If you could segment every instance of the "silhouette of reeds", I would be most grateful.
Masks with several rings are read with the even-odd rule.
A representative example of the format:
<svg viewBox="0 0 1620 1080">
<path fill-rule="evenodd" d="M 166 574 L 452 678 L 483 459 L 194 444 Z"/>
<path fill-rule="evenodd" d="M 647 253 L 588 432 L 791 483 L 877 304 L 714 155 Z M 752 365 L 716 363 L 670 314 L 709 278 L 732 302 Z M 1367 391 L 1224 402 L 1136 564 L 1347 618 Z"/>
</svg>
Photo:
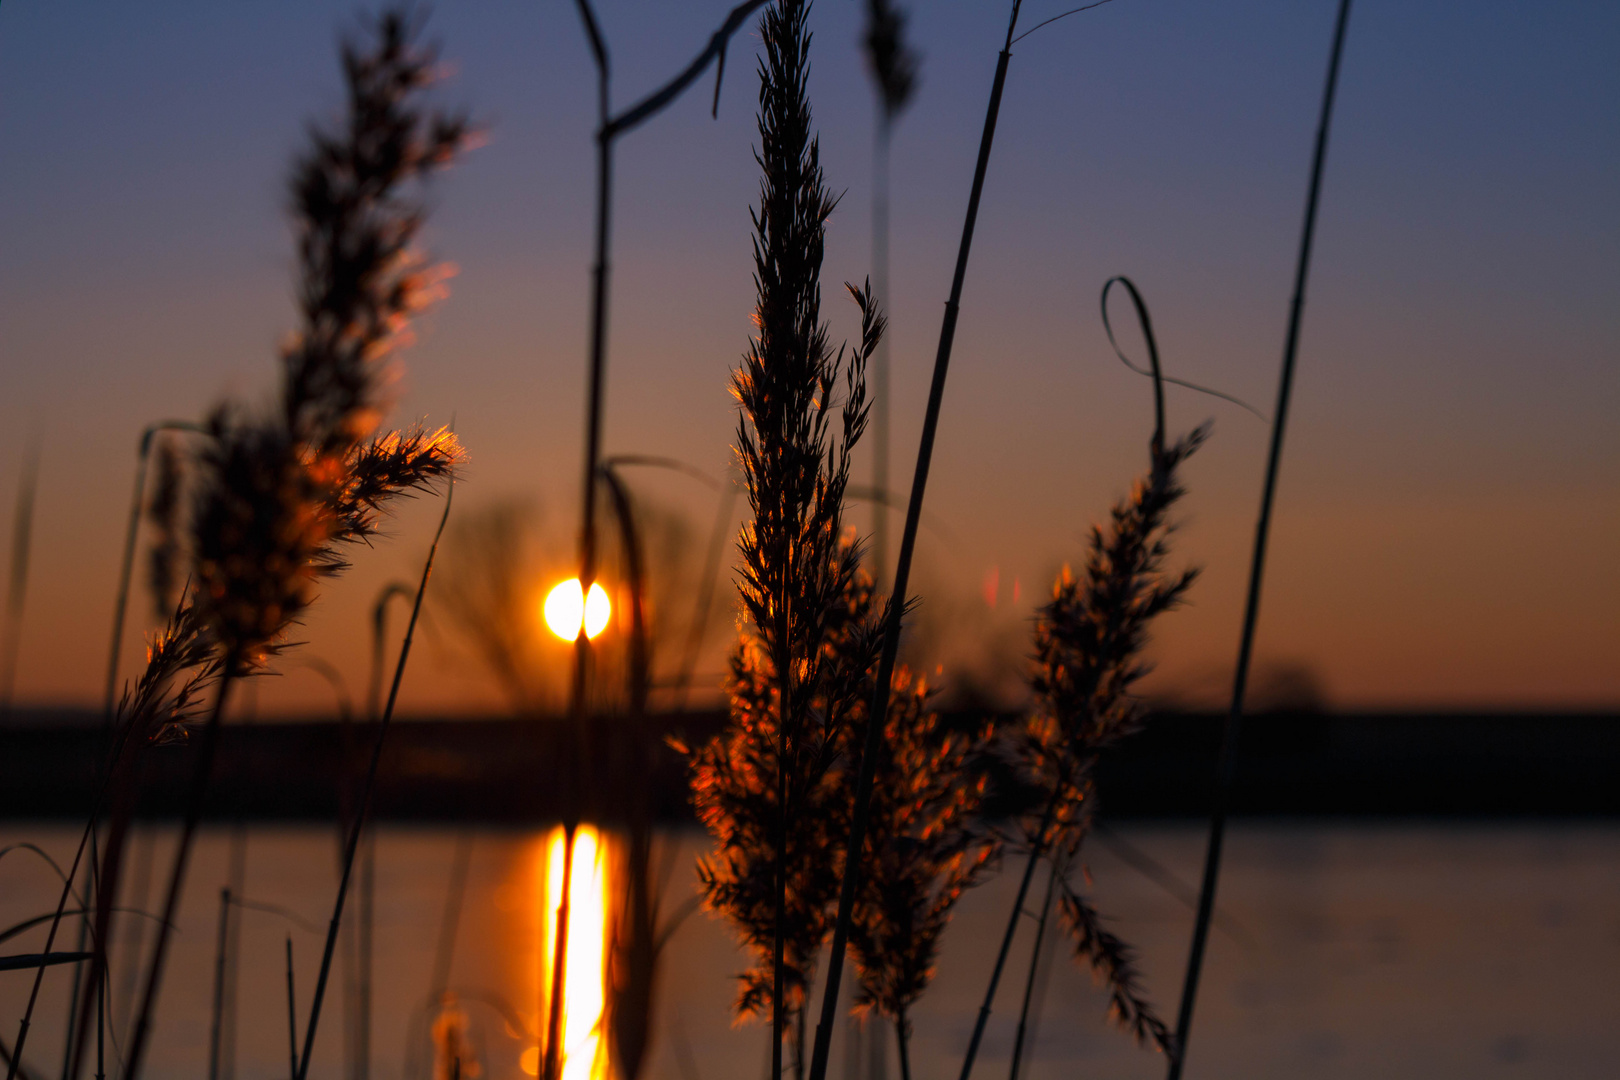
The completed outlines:
<svg viewBox="0 0 1620 1080">
<path fill-rule="evenodd" d="M 907 511 L 884 628 L 878 673 L 872 684 L 871 722 L 860 755 L 846 850 L 850 855 L 843 871 L 821 1011 L 816 1028 L 809 1080 L 825 1080 L 844 958 L 860 880 L 878 742 L 886 726 L 885 716 L 898 652 L 902 617 L 907 606 L 909 576 L 952 348 L 969 255 L 995 131 L 1021 0 L 1013 0 L 1004 46 L 998 56 L 956 261 L 950 296 L 946 304 Z"/>
<path fill-rule="evenodd" d="M 773 1076 L 781 1076 L 784 1026 L 795 1015 L 796 1071 L 804 1071 L 803 1014 L 817 951 L 831 927 L 827 908 L 837 887 L 835 826 L 849 803 L 833 770 L 871 663 L 854 645 L 871 645 L 851 597 L 858 571 L 858 550 L 843 537 L 842 515 L 853 450 L 868 421 L 864 370 L 883 333 L 883 319 L 866 290 L 849 289 L 862 313 L 862 342 L 849 356 L 832 350 L 820 314 L 820 279 L 825 223 L 835 204 L 823 181 L 806 89 L 809 55 L 808 4 L 787 0 L 762 15 L 757 157 L 763 172 L 759 207 L 753 211 L 757 333 L 732 379 L 733 391 L 742 407 L 736 446 L 753 517 L 740 538 L 741 637 L 730 662 L 731 727 L 695 756 L 694 803 L 718 846 L 699 868 L 708 906 L 727 917 L 754 959 L 742 977 L 737 1009 L 744 1015 L 771 1008 Z M 834 404 L 842 375 L 842 404 Z"/>
<path fill-rule="evenodd" d="M 1169 549 L 1168 513 L 1183 494 L 1178 469 L 1206 438 L 1208 428 L 1200 427 L 1167 448 L 1155 436 L 1151 469 L 1128 497 L 1113 509 L 1108 530 L 1092 529 L 1089 558 L 1079 579 L 1065 569 L 1055 586 L 1053 598 L 1040 612 L 1036 629 L 1037 673 L 1034 682 L 1038 705 L 1024 732 L 1022 758 L 1052 802 L 1050 834 L 1033 842 L 1072 864 L 1088 829 L 1095 788 L 1094 766 L 1103 751 L 1139 727 L 1144 707 L 1131 688 L 1149 669 L 1140 658 L 1152 620 L 1181 603 L 1198 574 L 1196 568 L 1168 574 L 1162 566 Z M 1058 877 L 1063 909 L 1080 956 L 1089 958 L 1112 994 L 1115 1017 L 1140 1038 L 1151 1037 L 1162 1047 L 1167 1042 L 1165 1030 L 1136 992 L 1126 951 L 1098 925 L 1090 908 L 1062 876 Z"/>
<path fill-rule="evenodd" d="M 118 734 L 98 790 L 47 932 L 44 955 L 49 955 L 66 910 L 73 883 L 114 779 L 128 776 L 135 753 L 143 743 L 157 740 L 170 722 L 194 721 L 198 698 L 219 673 L 212 642 L 189 607 L 177 611 L 167 627 L 156 636 L 148 648 L 148 663 L 140 679 L 125 691 L 115 730 Z M 96 915 L 91 987 L 100 983 L 99 970 L 105 966 L 105 944 L 116 888 L 108 885 L 109 877 L 115 883 L 133 794 L 127 782 L 114 803 L 115 810 L 96 890 Z M 13 1080 L 19 1068 L 45 968 L 43 962 L 37 969 L 6 1075 Z M 93 998 L 85 994 L 80 1017 L 86 1017 Z"/>
<path fill-rule="evenodd" d="M 817 692 L 806 700 L 803 681 L 796 682 L 791 693 L 805 704 L 796 723 L 783 720 L 781 685 L 757 635 L 746 635 L 733 650 L 729 681 L 731 726 L 693 757 L 693 806 L 715 841 L 715 851 L 698 862 L 706 906 L 727 918 L 751 955 L 753 964 L 739 976 L 738 1015 L 749 1016 L 771 1009 L 773 1020 L 792 1021 L 798 1068 L 802 1073 L 803 1012 L 814 977 L 815 957 L 831 928 L 831 907 L 838 885 L 838 840 L 847 824 L 849 782 L 842 767 L 876 656 L 876 637 L 871 630 L 872 589 L 870 579 L 849 561 L 838 568 L 842 589 L 839 599 L 820 613 L 824 629 L 816 664 Z M 838 555 L 848 561 L 854 553 L 847 545 Z"/>
<path fill-rule="evenodd" d="M 716 112 L 728 41 L 767 0 L 747 0 L 735 6 L 698 55 L 669 82 L 616 115 L 611 108 L 611 67 L 609 50 L 590 0 L 575 0 L 597 72 L 597 179 L 588 366 L 584 474 L 581 492 L 582 510 L 579 554 L 581 587 L 588 590 L 595 579 L 596 543 L 596 489 L 601 461 L 601 424 L 605 392 L 606 336 L 608 322 L 614 149 L 617 140 L 673 103 L 713 62 L 717 67 L 714 108 Z M 582 629 L 577 639 L 571 710 L 578 715 L 584 713 L 591 642 Z M 544 1077 L 553 1080 L 559 1060 L 548 1050 Z M 564 859 L 571 861 L 571 826 Z M 558 937 L 558 948 L 565 946 L 565 938 Z"/>
<path fill-rule="evenodd" d="M 1141 1039 L 1152 1037 L 1161 1048 L 1167 1043 L 1163 1026 L 1146 1009 L 1137 990 L 1128 947 L 1102 928 L 1091 905 L 1071 887 L 1067 874 L 1093 821 L 1091 763 L 1113 740 L 1135 728 L 1134 703 L 1125 686 L 1115 702 L 1075 700 L 1074 683 L 1078 671 L 1082 687 L 1097 676 L 1086 670 L 1103 651 L 1100 614 L 1123 606 L 1100 585 L 1099 556 L 1106 548 L 1109 562 L 1128 554 L 1118 548 L 1121 537 L 1141 531 L 1141 525 L 1121 528 L 1121 520 L 1132 516 L 1130 503 L 1115 509 L 1113 540 L 1104 546 L 1095 528 L 1084 598 L 1066 567 L 1037 626 L 1037 655 L 1042 665 L 1036 674 L 1035 690 L 1069 685 L 1059 696 L 1045 695 L 1045 708 L 1077 715 L 1124 704 L 1125 712 L 1067 742 L 1068 753 L 1078 760 L 1066 762 L 1042 745 L 1053 741 L 1050 733 L 1041 733 L 1039 715 L 1024 736 L 1026 757 L 1053 759 L 1046 787 L 1061 792 L 1061 776 L 1066 770 L 1085 779 L 1068 797 L 1075 807 L 1069 816 L 1080 825 L 1065 844 L 1054 845 L 1044 836 L 1049 872 L 1026 979 L 1009 1072 L 1009 1080 L 1017 1080 L 1026 1042 L 1042 950 L 1055 894 L 1075 940 L 1077 958 L 1090 960 L 1111 994 L 1111 1013 Z M 1157 472 L 1164 463 L 1165 383 L 1173 383 L 1238 404 L 1254 413 L 1253 406 L 1224 393 L 1163 374 L 1149 308 L 1132 279 L 1116 275 L 1105 282 L 1099 299 L 1102 322 L 1110 344 L 1124 366 L 1152 380 L 1155 424 L 1149 451 Z M 1131 300 L 1148 350 L 1148 368 L 1137 367 L 1120 348 L 1109 317 L 1108 298 L 1114 285 L 1122 285 Z M 1178 579 L 1165 579 L 1157 587 L 1173 607 L 1175 595 L 1189 587 L 1194 575 L 1186 572 Z M 1054 831 L 1063 824 L 1064 811 L 1055 803 L 1049 803 Z M 1187 438 L 1184 458 L 1204 436 L 1202 428 Z M 1132 682 L 1146 671 L 1133 660 L 1125 673 Z M 1143 632 L 1151 612 L 1137 617 L 1137 632 Z M 1153 485 L 1151 478 L 1133 494 L 1133 502 Z M 1080 647 L 1062 645 L 1065 637 L 1079 640 Z M 1026 884 L 1037 862 L 1031 857 L 1026 873 Z M 1125 657 L 1140 649 L 1140 642 L 1120 653 Z M 1142 577 L 1149 582 L 1158 572 L 1152 569 Z M 1161 545 L 1169 529 L 1158 534 Z"/>
<path fill-rule="evenodd" d="M 388 499 L 447 477 L 461 452 L 452 435 L 442 430 L 372 435 L 383 405 L 388 359 L 405 338 L 409 318 L 434 297 L 441 275 L 413 251 L 423 212 L 400 194 L 400 187 L 448 163 L 469 138 L 465 120 L 416 108 L 410 99 L 431 81 L 434 56 L 413 44 L 410 20 L 394 13 L 377 19 L 375 49 L 344 46 L 350 113 L 344 131 L 312 131 L 313 148 L 297 163 L 291 187 L 300 236 L 302 330 L 283 353 L 281 394 L 275 408 L 262 416 L 228 405 L 217 408 L 204 423 L 211 440 L 194 453 L 185 531 L 191 587 L 120 713 L 124 744 L 138 746 L 155 734 L 179 733 L 196 717 L 195 698 L 205 684 L 218 684 L 202 730 L 187 809 L 125 1072 L 138 1077 L 163 969 L 168 937 L 208 779 L 220 721 L 232 680 L 258 673 L 282 645 L 282 634 L 311 602 L 316 581 L 346 568 L 340 547 L 374 535 L 380 509 Z M 121 826 L 115 822 L 100 883 L 97 942 L 105 941 L 105 914 L 116 891 Z M 80 1047 L 93 998 L 89 992 L 80 999 Z M 91 986 L 99 984 L 106 954 L 98 944 Z"/>
<path fill-rule="evenodd" d="M 587 592 L 596 578 L 597 539 L 596 528 L 597 485 L 601 466 L 601 433 L 607 352 L 606 337 L 608 320 L 614 148 L 618 139 L 674 102 L 713 62 L 717 67 L 715 111 L 730 38 L 766 0 L 747 0 L 735 6 L 703 50 L 673 79 L 616 116 L 611 109 L 611 68 L 608 48 L 589 0 L 575 0 L 597 71 L 596 196 L 583 476 L 578 581 Z M 540 1076 L 545 1080 L 557 1080 L 561 1070 L 562 992 L 566 975 L 569 902 L 574 836 L 581 799 L 576 791 L 568 800 L 564 826 L 562 893 L 552 940 L 552 979 Z M 576 754 L 583 758 L 588 740 L 586 717 L 592 648 L 583 623 L 576 639 L 569 708 Z M 564 770 L 571 775 L 578 773 L 578 763 Z"/>
<path fill-rule="evenodd" d="M 962 1078 L 969 1077 L 1035 867 L 1046 856 L 1071 865 L 1085 836 L 1092 811 L 1095 766 L 1100 753 L 1138 727 L 1144 706 L 1130 691 L 1148 669 L 1141 657 L 1151 620 L 1179 603 L 1197 575 L 1196 569 L 1167 574 L 1163 565 L 1169 550 L 1169 512 L 1184 493 L 1177 470 L 1207 437 L 1202 426 L 1166 448 L 1158 425 L 1150 446 L 1151 470 L 1112 511 L 1106 528 L 1092 527 L 1087 561 L 1079 577 L 1065 567 L 1054 586 L 1052 599 L 1040 609 L 1035 630 L 1035 707 L 1014 745 L 1018 762 L 1040 794 L 1041 811 L 1023 824 L 1028 859 L 963 1064 Z M 1057 882 L 1078 955 L 1087 959 L 1109 988 L 1115 1018 L 1139 1036 L 1166 1046 L 1167 1032 L 1137 991 L 1129 954 L 1116 938 L 1102 930 L 1088 904 L 1060 877 Z"/>
</svg>

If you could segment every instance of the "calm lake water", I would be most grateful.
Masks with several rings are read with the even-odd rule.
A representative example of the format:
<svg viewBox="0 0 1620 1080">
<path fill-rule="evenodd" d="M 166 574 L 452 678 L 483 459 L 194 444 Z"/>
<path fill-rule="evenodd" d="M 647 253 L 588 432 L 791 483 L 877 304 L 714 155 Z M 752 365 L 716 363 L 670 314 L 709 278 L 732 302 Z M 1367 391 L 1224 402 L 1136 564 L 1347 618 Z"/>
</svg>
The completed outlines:
<svg viewBox="0 0 1620 1080">
<path fill-rule="evenodd" d="M 1239 823 L 1230 835 L 1220 907 L 1193 1036 L 1187 1078 L 1613 1077 L 1620 1059 L 1620 825 L 1605 823 L 1264 823 Z M 444 963 L 485 1079 L 523 1080 L 539 1002 L 540 924 L 545 901 L 545 832 L 382 827 L 376 841 L 373 1077 L 427 1080 L 432 1075 L 431 1002 L 436 957 Z M 230 879 L 234 851 L 250 908 L 241 912 L 234 1048 L 228 1031 L 224 1075 L 234 1080 L 276 1080 L 288 1074 L 285 941 L 292 937 L 301 1029 L 337 874 L 337 841 L 331 829 L 253 825 L 243 833 L 205 829 L 196 849 L 163 994 L 148 1077 L 207 1077 L 219 889 Z M 682 922 L 666 951 L 649 1080 L 760 1080 L 768 1065 L 766 1029 L 730 1022 L 738 955 L 723 924 L 699 911 Z M 1187 946 L 1191 913 L 1183 891 L 1198 879 L 1204 832 L 1194 825 L 1134 825 L 1091 843 L 1088 858 L 1098 904 L 1120 934 L 1139 948 L 1148 990 L 1164 1012 L 1173 1009 Z M 954 1079 L 1021 867 L 1016 863 L 964 900 L 946 943 L 937 981 L 916 1012 L 912 1055 L 915 1080 Z M 1061 948 L 1050 964 L 1028 1079 L 1162 1077 L 1164 1061 L 1106 1025 L 1104 997 Z M 1025 920 L 975 1076 L 1005 1079 L 1033 923 Z M 51 873 L 42 862 L 15 852 L 0 863 L 0 925 L 10 926 L 55 904 Z M 68 975 L 52 970 L 29 1043 L 28 1063 L 39 1075 L 58 1076 Z M 852 1025 L 838 1032 L 832 1075 L 843 1080 L 898 1080 L 891 1035 L 885 1034 L 882 1059 Z M 346 1041 L 342 978 L 338 978 L 319 1029 L 312 1077 L 343 1077 Z M 666 835 L 673 856 L 667 910 L 692 893 L 692 859 L 707 840 L 698 832 Z M 66 863 L 78 836 L 58 823 L 0 825 L 0 845 L 31 839 Z M 0 972 L 0 1029 L 11 1043 L 31 977 Z M 176 830 L 140 829 L 132 850 L 165 868 Z M 451 949 L 440 946 L 459 853 L 467 872 Z M 156 907 L 158 887 L 134 874 L 128 904 Z M 131 994 L 122 971 L 114 971 L 112 1014 L 122 1024 Z M 44 936 L 36 931 L 5 942 L 3 952 L 38 951 Z M 134 948 L 127 921 L 112 953 L 117 963 Z"/>
</svg>

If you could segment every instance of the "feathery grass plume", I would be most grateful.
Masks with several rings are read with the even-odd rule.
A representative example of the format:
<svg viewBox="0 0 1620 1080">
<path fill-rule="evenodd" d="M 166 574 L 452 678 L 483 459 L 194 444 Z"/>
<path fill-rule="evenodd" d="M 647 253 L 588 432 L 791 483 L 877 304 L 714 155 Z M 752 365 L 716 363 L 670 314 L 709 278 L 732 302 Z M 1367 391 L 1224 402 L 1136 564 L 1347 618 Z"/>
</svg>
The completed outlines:
<svg viewBox="0 0 1620 1080">
<path fill-rule="evenodd" d="M 453 437 L 442 431 L 371 437 L 384 404 L 391 355 L 406 340 L 407 320 L 433 298 L 443 277 L 413 249 L 424 211 L 402 191 L 446 164 L 469 142 L 466 120 L 419 107 L 416 98 L 432 80 L 437 56 L 414 41 L 416 26 L 403 14 L 387 13 L 376 20 L 372 47 L 343 46 L 349 108 L 345 126 L 334 132 L 311 130 L 312 148 L 295 165 L 291 186 L 299 233 L 301 331 L 283 352 L 281 396 L 276 408 L 261 416 L 228 404 L 215 409 L 205 425 L 211 438 L 196 453 L 187 529 L 194 593 L 180 621 L 206 636 L 219 669 L 218 690 L 206 725 L 182 838 L 171 876 L 165 922 L 155 946 L 127 1073 L 137 1077 L 165 956 L 169 924 L 178 899 L 226 693 L 232 679 L 260 672 L 287 630 L 313 600 L 316 581 L 345 568 L 340 546 L 365 540 L 375 532 L 376 515 L 387 500 L 448 476 L 461 452 Z M 80 1000 L 85 1020 L 93 998 L 88 994 Z"/>
<path fill-rule="evenodd" d="M 147 648 L 145 669 L 134 685 L 126 689 L 116 713 L 117 729 L 125 734 L 125 741 L 135 744 L 184 740 L 189 726 L 199 718 L 200 702 L 208 687 L 218 680 L 222 668 L 215 640 L 193 606 L 181 600 L 164 629 L 154 636 Z"/>
<path fill-rule="evenodd" d="M 384 433 L 354 448 L 345 462 L 344 481 L 332 502 L 337 525 L 332 540 L 343 542 L 365 542 L 379 533 L 378 523 L 386 503 L 395 497 L 409 497 L 412 492 L 430 490 L 435 482 L 448 478 L 462 453 L 458 440 L 446 426 L 430 431 L 419 426 L 407 430 Z"/>
<path fill-rule="evenodd" d="M 928 707 L 929 688 L 903 667 L 895 672 L 871 805 L 866 864 L 849 940 L 859 982 L 856 1010 L 877 1012 L 895 1024 L 903 1080 L 910 1080 L 908 1011 L 932 982 L 940 941 L 963 891 L 977 883 L 999 851 L 994 839 L 974 826 L 985 792 L 985 779 L 967 780 L 969 762 L 985 750 L 993 735 L 989 728 L 968 735 L 942 732 L 938 714 Z M 848 733 L 858 745 L 864 738 L 865 715 Z M 871 625 L 874 668 L 881 622 Z M 864 711 L 867 694 L 859 697 Z"/>
<path fill-rule="evenodd" d="M 1166 449 L 1155 436 L 1150 470 L 1113 509 L 1107 528 L 1092 527 L 1086 565 L 1078 579 L 1066 566 L 1053 588 L 1053 599 L 1040 609 L 1035 632 L 1036 669 L 1032 682 L 1037 702 L 1018 743 L 1020 762 L 1034 779 L 1046 808 L 1042 825 L 1025 829 L 1034 857 L 1043 851 L 1067 865 L 1074 861 L 1089 825 L 1097 759 L 1105 749 L 1138 728 L 1145 708 L 1131 689 L 1150 668 L 1141 658 L 1152 619 L 1179 604 L 1198 575 L 1197 569 L 1167 572 L 1171 509 L 1185 493 L 1178 476 L 1179 466 L 1206 440 L 1208 427 L 1199 427 Z M 1063 910 L 1078 956 L 1090 960 L 1094 973 L 1109 987 L 1112 1017 L 1143 1041 L 1150 1038 L 1162 1049 L 1169 1049 L 1169 1032 L 1140 994 L 1129 950 L 1113 935 L 1102 929 L 1095 912 L 1065 879 L 1062 884 Z"/>
<path fill-rule="evenodd" d="M 290 190 L 299 227 L 301 333 L 284 353 L 283 419 L 286 430 L 320 453 L 347 453 L 370 433 L 380 415 L 387 357 L 404 341 L 409 317 L 437 297 L 445 270 L 428 266 L 413 246 L 424 217 L 421 205 L 401 197 L 401 186 L 449 164 L 468 145 L 472 132 L 466 117 L 421 109 L 416 97 L 436 79 L 437 52 L 416 42 L 418 27 L 404 12 L 392 11 L 376 19 L 374 47 L 363 50 L 350 41 L 342 46 L 342 61 L 349 94 L 347 124 L 338 131 L 311 130 L 312 147 L 296 164 Z"/>
<path fill-rule="evenodd" d="M 709 905 L 731 921 L 756 957 L 737 1005 L 745 1015 L 771 1005 L 773 1076 L 780 1077 L 783 1033 L 789 1009 L 797 1011 L 798 1066 L 803 1067 L 802 1011 L 813 972 L 814 953 L 829 929 L 825 909 L 838 884 L 828 822 L 835 819 L 833 769 L 849 707 L 845 688 L 860 681 L 843 669 L 836 643 L 850 629 L 847 597 L 858 566 L 858 550 L 843 539 L 842 511 L 853 449 L 868 422 L 864 367 L 882 336 L 883 320 L 867 290 L 849 288 L 862 313 L 862 340 L 846 361 L 844 348 L 833 354 L 819 313 L 825 221 L 836 203 L 823 182 L 806 89 L 810 37 L 804 0 L 785 0 L 762 15 L 757 159 L 763 172 L 759 207 L 753 211 L 757 331 L 731 384 L 742 409 L 736 446 L 753 515 L 740 537 L 741 638 L 730 665 L 732 727 L 699 755 L 694 776 L 694 800 L 720 847 L 699 869 Z M 844 385 L 841 406 L 834 403 L 841 373 Z M 842 422 L 836 441 L 831 430 L 835 413 Z"/>
<path fill-rule="evenodd" d="M 863 41 L 867 60 L 879 88 L 885 114 L 891 119 L 903 109 L 915 91 L 919 61 L 918 54 L 903 41 L 907 14 L 888 0 L 867 0 L 867 21 Z"/>
<path fill-rule="evenodd" d="M 754 964 L 740 976 L 739 1015 L 761 1014 L 772 1003 L 779 864 L 787 865 L 783 918 L 783 989 L 788 1008 L 802 1007 L 813 979 L 815 956 L 831 926 L 829 906 L 838 889 L 838 838 L 847 823 L 847 790 L 838 769 L 857 710 L 863 706 L 860 691 L 875 654 L 871 631 L 872 585 L 868 576 L 850 567 L 839 604 L 825 612 L 827 631 L 820 658 L 826 671 L 823 691 L 812 704 L 818 718 L 802 724 L 795 740 L 782 739 L 778 692 L 769 662 L 757 642 L 746 637 L 733 650 L 728 684 L 732 726 L 694 756 L 693 806 L 717 843 L 715 852 L 699 860 L 698 870 L 707 906 L 728 918 L 754 957 Z M 781 814 L 778 785 L 781 774 L 790 774 L 787 815 Z"/>
</svg>

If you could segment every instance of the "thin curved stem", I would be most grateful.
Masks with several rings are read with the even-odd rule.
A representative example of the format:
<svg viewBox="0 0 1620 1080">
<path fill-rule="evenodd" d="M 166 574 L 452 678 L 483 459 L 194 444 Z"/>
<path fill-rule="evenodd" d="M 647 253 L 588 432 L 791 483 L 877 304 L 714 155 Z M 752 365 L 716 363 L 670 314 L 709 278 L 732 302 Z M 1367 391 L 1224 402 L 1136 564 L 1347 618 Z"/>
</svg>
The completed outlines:
<svg viewBox="0 0 1620 1080">
<path fill-rule="evenodd" d="M 704 571 L 698 587 L 692 620 L 677 680 L 676 708 L 685 709 L 698 658 L 707 630 L 724 552 L 727 528 L 731 522 L 737 496 L 736 485 L 727 485 L 717 505 L 704 565 Z"/>
<path fill-rule="evenodd" d="M 388 602 L 397 598 L 409 599 L 414 595 L 411 586 L 403 582 L 396 581 L 385 585 L 379 593 L 372 610 L 372 661 L 368 682 L 366 719 L 373 724 L 379 719 L 384 665 L 384 650 Z"/>
<path fill-rule="evenodd" d="M 232 894 L 230 900 L 231 904 L 239 908 L 276 916 L 283 919 L 305 932 L 316 935 L 322 933 L 321 927 L 289 909 L 279 905 L 254 901 Z"/>
<path fill-rule="evenodd" d="M 630 704 L 632 716 L 639 718 L 645 714 L 651 675 L 651 661 L 644 607 L 646 581 L 642 546 L 627 488 L 610 463 L 604 463 L 600 475 L 602 482 L 608 488 L 620 529 L 631 594 L 631 616 L 629 670 Z"/>
<path fill-rule="evenodd" d="M 1072 15 L 1096 8 L 1111 2 L 1113 0 L 1095 0 L 1095 2 L 1071 9 L 1049 18 L 1039 23 L 1012 39 L 1011 44 L 1015 44 L 1036 31 L 1050 24 Z"/>
<path fill-rule="evenodd" d="M 677 708 L 684 708 L 695 664 L 707 624 L 724 545 L 724 536 L 736 495 L 736 487 L 722 484 L 708 473 L 677 459 L 662 456 L 625 454 L 607 457 L 602 464 L 602 475 L 612 494 L 622 522 L 623 542 L 630 561 L 632 593 L 637 605 L 632 609 L 632 677 L 637 669 L 636 656 L 642 656 L 642 668 L 650 666 L 648 643 L 641 606 L 645 595 L 644 565 L 639 540 L 633 524 L 628 494 L 614 470 L 621 466 L 664 468 L 686 475 L 721 493 L 716 520 L 712 530 L 702 577 L 696 594 L 693 618 L 679 674 L 674 683 L 677 693 Z M 644 710 L 647 690 L 651 682 L 649 669 L 640 674 L 647 682 L 639 687 L 632 683 L 632 699 L 642 703 L 634 708 L 638 714 Z"/>
<path fill-rule="evenodd" d="M 1223 392 L 1184 380 L 1163 375 L 1160 367 L 1156 342 L 1146 304 L 1133 282 L 1122 274 L 1109 278 L 1103 287 L 1100 302 L 1103 324 L 1110 344 L 1119 360 L 1131 371 L 1155 380 L 1158 443 L 1162 446 L 1163 430 L 1163 398 L 1162 383 L 1170 383 L 1227 401 L 1243 408 L 1267 423 L 1270 419 L 1248 402 Z M 1140 368 L 1128 358 L 1116 340 L 1109 316 L 1107 303 L 1109 291 L 1114 284 L 1122 284 L 1131 296 L 1150 354 L 1150 371 Z"/>
<path fill-rule="evenodd" d="M 655 115 L 670 104 L 705 71 L 710 63 L 718 62 L 719 69 L 723 74 L 725 51 L 730 39 L 752 14 L 771 0 L 747 0 L 733 9 L 717 31 L 713 34 L 704 50 L 684 69 L 665 85 L 604 124 L 602 135 L 610 139 L 617 138 Z M 587 5 L 581 0 L 582 9 Z"/>
</svg>

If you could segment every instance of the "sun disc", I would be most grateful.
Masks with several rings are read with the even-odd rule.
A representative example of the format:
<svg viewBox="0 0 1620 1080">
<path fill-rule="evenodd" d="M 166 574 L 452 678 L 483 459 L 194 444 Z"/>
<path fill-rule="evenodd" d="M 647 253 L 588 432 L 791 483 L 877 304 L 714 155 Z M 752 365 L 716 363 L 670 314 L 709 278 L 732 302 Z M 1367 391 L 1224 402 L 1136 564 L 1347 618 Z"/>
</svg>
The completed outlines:
<svg viewBox="0 0 1620 1080">
<path fill-rule="evenodd" d="M 556 636 L 566 641 L 576 640 L 585 612 L 585 606 L 578 579 L 570 579 L 560 583 L 551 589 L 544 602 L 544 615 L 547 626 Z"/>
<path fill-rule="evenodd" d="M 593 639 L 604 631 L 610 619 L 611 607 L 608 595 L 599 583 L 593 583 L 584 604 L 584 622 L 587 638 Z"/>
</svg>

